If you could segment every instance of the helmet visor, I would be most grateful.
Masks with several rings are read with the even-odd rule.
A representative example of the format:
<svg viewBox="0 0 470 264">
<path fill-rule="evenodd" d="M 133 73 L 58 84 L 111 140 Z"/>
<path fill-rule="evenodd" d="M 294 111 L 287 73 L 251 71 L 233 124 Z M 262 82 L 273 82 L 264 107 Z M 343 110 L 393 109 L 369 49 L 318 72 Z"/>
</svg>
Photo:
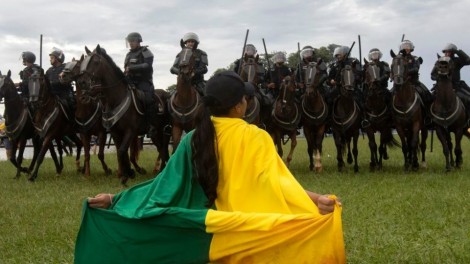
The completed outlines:
<svg viewBox="0 0 470 264">
<path fill-rule="evenodd" d="M 380 51 L 372 51 L 374 52 L 370 52 L 369 55 L 369 59 L 374 60 L 378 60 L 380 59 L 382 54 L 381 53 Z"/>
<path fill-rule="evenodd" d="M 248 44 L 245 48 L 245 54 L 249 56 L 254 56 L 256 53 L 256 49 L 252 46 L 250 45 L 249 47 Z"/>
</svg>

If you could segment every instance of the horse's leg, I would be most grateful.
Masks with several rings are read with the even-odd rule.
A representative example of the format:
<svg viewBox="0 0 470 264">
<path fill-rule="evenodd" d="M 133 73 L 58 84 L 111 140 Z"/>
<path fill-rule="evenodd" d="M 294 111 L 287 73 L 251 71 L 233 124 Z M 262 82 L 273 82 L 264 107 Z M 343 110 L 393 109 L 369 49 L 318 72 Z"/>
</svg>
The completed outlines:
<svg viewBox="0 0 470 264">
<path fill-rule="evenodd" d="M 125 186 L 129 178 L 133 178 L 135 177 L 135 173 L 133 169 L 131 167 L 128 151 L 132 141 L 136 139 L 136 136 L 129 133 L 126 133 L 119 141 L 119 146 L 117 149 L 117 156 L 120 163 L 120 167 L 122 175 L 121 175 L 120 179 L 121 183 Z"/>
<path fill-rule="evenodd" d="M 293 154 L 295 149 L 297 145 L 297 141 L 296 137 L 297 131 L 295 130 L 293 131 L 291 131 L 289 136 L 291 140 L 291 147 L 288 155 L 286 159 L 287 163 L 287 166 L 289 166 L 291 161 L 292 161 Z"/>
<path fill-rule="evenodd" d="M 80 138 L 74 133 L 73 133 L 68 137 L 68 145 L 69 147 L 73 145 L 72 143 L 74 143 L 76 147 L 76 155 L 75 160 L 76 170 L 77 172 L 81 172 L 80 161 L 81 154 L 81 150 L 83 146 L 83 144 Z M 88 148 L 89 146 L 89 140 L 88 142 Z M 72 150 L 71 153 L 73 153 Z"/>
<path fill-rule="evenodd" d="M 356 174 L 359 170 L 358 161 L 358 146 L 359 133 L 359 129 L 355 130 L 352 138 L 353 142 L 353 146 L 352 151 L 354 159 L 354 171 Z"/>
<path fill-rule="evenodd" d="M 178 146 L 180 142 L 182 133 L 182 128 L 178 126 L 175 124 L 173 124 L 172 129 L 173 148 L 173 153 L 175 153 L 176 149 Z"/>
<path fill-rule="evenodd" d="M 404 159 L 404 169 L 406 172 L 409 168 L 408 151 L 408 144 L 404 129 L 403 128 L 402 126 L 396 126 L 396 130 L 400 138 L 402 148 L 402 152 Z"/>
<path fill-rule="evenodd" d="M 80 137 L 83 145 L 84 151 L 84 165 L 82 171 L 85 177 L 89 177 L 90 175 L 90 148 L 91 134 L 87 132 L 83 132 L 85 133 L 80 133 Z"/>
<path fill-rule="evenodd" d="M 449 152 L 449 159 L 451 167 L 453 167 L 455 166 L 454 155 L 452 151 L 454 150 L 451 136 L 451 132 L 450 131 L 446 131 L 446 141 L 448 146 Z"/>
<path fill-rule="evenodd" d="M 376 143 L 374 131 L 370 128 L 366 131 L 369 143 L 370 155 L 370 163 L 369 168 L 370 166 L 370 171 L 374 171 L 377 165 L 378 165 L 377 152 L 377 145 Z"/>
<path fill-rule="evenodd" d="M 57 152 L 56 154 L 54 146 L 52 142 L 52 140 L 49 147 L 49 149 L 50 153 L 55 165 L 56 169 L 56 175 L 60 175 L 63 169 L 62 154 L 62 147 L 61 145 L 57 145 L 58 150 L 60 157 L 59 159 L 57 156 Z"/>
<path fill-rule="evenodd" d="M 445 160 L 445 169 L 448 173 L 451 169 L 451 167 L 449 159 L 449 146 L 447 143 L 447 138 L 445 134 L 444 128 L 437 126 L 436 129 L 436 134 L 442 146 L 443 156 L 444 154 Z"/>
<path fill-rule="evenodd" d="M 107 137 L 105 136 L 107 135 L 105 131 L 102 131 L 98 132 L 98 139 L 97 137 L 99 150 L 98 153 L 98 159 L 100 160 L 103 170 L 104 170 L 106 175 L 111 175 L 112 171 L 108 166 L 105 161 L 104 148 L 105 150 L 106 141 Z"/>
<path fill-rule="evenodd" d="M 17 156 L 18 145 L 21 144 L 21 139 L 17 140 L 12 140 L 10 144 L 11 144 L 11 153 L 9 159 L 11 163 L 15 166 L 16 170 L 17 171 L 15 176 L 14 179 L 18 179 L 20 177 L 21 173 L 21 163 L 19 163 L 19 155 Z M 21 147 L 20 148 L 20 154 L 22 154 Z"/>
<path fill-rule="evenodd" d="M 142 175 L 146 174 L 146 170 L 139 166 L 138 162 L 137 162 L 140 150 L 140 138 L 137 136 L 131 141 L 130 146 L 130 161 L 134 167 L 137 172 Z"/>
<path fill-rule="evenodd" d="M 421 136 L 420 148 L 421 152 L 421 167 L 423 168 L 427 168 L 426 157 L 427 140 L 428 134 L 428 129 L 424 127 L 425 128 L 422 128 L 420 132 Z M 452 150 L 452 148 L 449 149 Z M 449 136 L 450 138 L 450 135 Z"/>
<path fill-rule="evenodd" d="M 39 138 L 40 137 L 36 135 L 32 137 L 33 149 L 33 157 L 30 164 L 28 168 L 28 174 L 30 174 L 33 170 L 35 166 L 35 164 L 41 148 L 41 139 Z"/>
<path fill-rule="evenodd" d="M 310 171 L 312 171 L 314 167 L 313 157 L 314 145 L 315 144 L 314 140 L 314 136 L 312 133 L 310 126 L 308 126 L 304 125 L 304 133 L 307 143 L 307 151 L 309 159 L 309 167 Z"/>
<path fill-rule="evenodd" d="M 35 181 L 38 175 L 38 170 L 44 159 L 45 153 L 46 153 L 48 149 L 52 148 L 51 155 L 52 157 L 53 146 L 52 142 L 52 138 L 50 136 L 46 136 L 43 141 L 42 144 L 42 145 L 38 154 L 37 160 L 35 164 L 34 169 L 32 173 L 28 179 L 30 181 Z M 57 156 L 55 161 L 56 162 L 57 160 Z M 57 168 L 57 163 L 56 165 L 56 170 Z"/>
<path fill-rule="evenodd" d="M 416 122 L 412 127 L 412 135 L 410 147 L 411 147 L 411 154 L 412 168 L 415 172 L 416 171 L 419 169 L 418 154 L 418 149 L 420 130 L 420 124 Z"/>
<path fill-rule="evenodd" d="M 275 145 L 277 148 L 278 155 L 282 158 L 283 156 L 282 139 L 283 135 L 281 130 L 280 129 L 276 129 L 275 133 L 274 131 L 275 137 Z"/>
<path fill-rule="evenodd" d="M 455 148 L 454 150 L 456 159 L 455 166 L 456 168 L 460 168 L 463 162 L 462 156 L 461 141 L 463 136 L 463 132 L 462 129 L 458 129 L 457 127 L 455 134 Z"/>
<path fill-rule="evenodd" d="M 347 147 L 347 160 L 348 164 L 352 164 L 353 160 L 353 156 L 351 152 L 351 148 L 350 143 L 351 145 L 351 139 L 349 139 L 346 141 Z"/>
<path fill-rule="evenodd" d="M 342 172 L 344 166 L 343 155 L 343 149 L 344 145 L 340 134 L 336 131 L 333 132 L 335 144 L 337 151 L 337 161 L 338 171 L 341 172 Z"/>
</svg>

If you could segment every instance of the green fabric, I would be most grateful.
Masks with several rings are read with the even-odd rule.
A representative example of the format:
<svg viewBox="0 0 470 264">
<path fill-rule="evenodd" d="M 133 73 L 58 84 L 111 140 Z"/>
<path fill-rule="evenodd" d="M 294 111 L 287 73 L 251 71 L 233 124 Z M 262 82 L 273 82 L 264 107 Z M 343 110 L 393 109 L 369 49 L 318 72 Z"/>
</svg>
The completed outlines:
<svg viewBox="0 0 470 264">
<path fill-rule="evenodd" d="M 191 155 L 191 132 L 183 140 L 165 168 L 155 179 L 137 185 L 115 196 L 112 207 L 106 210 L 89 208 L 85 202 L 83 208 L 83 218 L 76 242 L 75 253 L 75 263 L 209 263 L 209 251 L 212 235 L 205 232 L 205 220 L 208 209 L 204 206 L 207 199 L 201 187 L 193 178 Z"/>
</svg>

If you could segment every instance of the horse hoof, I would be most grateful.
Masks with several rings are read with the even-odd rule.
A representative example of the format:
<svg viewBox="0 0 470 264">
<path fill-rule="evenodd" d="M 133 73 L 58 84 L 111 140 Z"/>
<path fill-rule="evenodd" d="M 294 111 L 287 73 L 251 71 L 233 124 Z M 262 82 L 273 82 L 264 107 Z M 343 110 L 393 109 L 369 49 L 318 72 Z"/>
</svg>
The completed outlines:
<svg viewBox="0 0 470 264">
<path fill-rule="evenodd" d="M 35 177 L 30 177 L 29 176 L 28 181 L 33 182 L 35 181 Z"/>
<path fill-rule="evenodd" d="M 112 170 L 108 168 L 108 169 L 105 170 L 105 175 L 107 176 L 112 175 Z"/>
<path fill-rule="evenodd" d="M 421 168 L 422 168 L 426 169 L 427 167 L 427 163 L 426 162 L 422 162 L 421 164 Z"/>
<path fill-rule="evenodd" d="M 120 183 L 125 187 L 127 187 L 127 182 L 129 178 L 127 177 L 121 177 L 120 179 Z"/>
<path fill-rule="evenodd" d="M 128 178 L 134 179 L 135 177 L 135 171 L 131 169 L 129 174 Z"/>
<path fill-rule="evenodd" d="M 141 175 L 145 175 L 147 173 L 145 169 L 141 168 L 136 171 Z"/>
<path fill-rule="evenodd" d="M 321 166 L 317 166 L 319 167 L 315 167 L 315 172 L 317 173 L 321 173 L 323 171 L 323 167 Z"/>
</svg>

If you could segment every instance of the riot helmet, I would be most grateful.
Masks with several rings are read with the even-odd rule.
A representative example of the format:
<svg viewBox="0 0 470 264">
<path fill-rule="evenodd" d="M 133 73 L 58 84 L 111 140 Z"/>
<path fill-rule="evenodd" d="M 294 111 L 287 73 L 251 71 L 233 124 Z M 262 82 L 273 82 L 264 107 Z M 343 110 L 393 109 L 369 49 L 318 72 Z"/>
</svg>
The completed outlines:
<svg viewBox="0 0 470 264">
<path fill-rule="evenodd" d="M 306 46 L 304 47 L 303 47 L 300 54 L 302 59 L 306 61 L 311 62 L 313 61 L 313 57 L 315 53 L 314 48 L 310 46 Z"/>
<path fill-rule="evenodd" d="M 334 56 L 337 60 L 341 60 L 347 56 L 349 52 L 349 47 L 343 46 L 338 46 L 340 47 L 336 47 L 333 54 Z"/>
<path fill-rule="evenodd" d="M 192 32 L 189 32 L 185 34 L 182 39 L 183 41 L 183 43 L 185 43 L 189 40 L 193 40 L 198 44 L 200 43 L 199 38 L 197 34 Z"/>
<path fill-rule="evenodd" d="M 400 44 L 399 48 L 400 52 L 404 51 L 406 49 L 410 49 L 411 52 L 414 51 L 415 46 L 414 45 L 410 40 L 405 40 Z"/>
<path fill-rule="evenodd" d="M 245 49 L 244 54 L 248 56 L 255 57 L 255 56 L 257 53 L 257 51 L 254 45 L 252 44 L 247 44 L 245 47 Z"/>
<path fill-rule="evenodd" d="M 61 63 L 63 63 L 65 59 L 65 57 L 62 50 L 59 49 L 54 47 L 50 53 L 49 56 L 53 56 Z"/>
<path fill-rule="evenodd" d="M 141 37 L 140 33 L 136 32 L 132 32 L 127 35 L 126 40 L 127 42 L 131 42 L 136 41 L 140 43 L 141 41 L 142 43 L 142 35 Z"/>
<path fill-rule="evenodd" d="M 382 53 L 378 48 L 374 48 L 370 50 L 368 56 L 370 61 L 375 60 L 380 60 L 383 54 Z"/>
<path fill-rule="evenodd" d="M 282 52 L 278 52 L 272 57 L 272 61 L 275 63 L 285 63 L 286 61 L 286 57 L 284 53 Z"/>
<path fill-rule="evenodd" d="M 33 52 L 28 51 L 22 52 L 22 55 L 21 55 L 23 62 L 34 63 L 36 58 L 36 57 Z"/>
<path fill-rule="evenodd" d="M 452 43 L 447 43 L 449 44 L 446 44 L 442 51 L 443 53 L 448 52 L 454 53 L 457 49 L 458 49 L 456 45 Z"/>
</svg>

